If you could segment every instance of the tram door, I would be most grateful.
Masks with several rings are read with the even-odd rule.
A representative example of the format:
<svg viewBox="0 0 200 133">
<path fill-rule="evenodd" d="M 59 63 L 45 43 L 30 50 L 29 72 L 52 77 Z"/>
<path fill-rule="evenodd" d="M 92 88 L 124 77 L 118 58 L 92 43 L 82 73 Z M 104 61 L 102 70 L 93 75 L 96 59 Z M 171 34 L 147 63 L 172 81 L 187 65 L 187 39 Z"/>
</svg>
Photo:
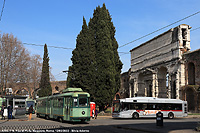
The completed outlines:
<svg viewBox="0 0 200 133">
<path fill-rule="evenodd" d="M 65 110 L 66 113 L 66 119 L 69 120 L 70 118 L 70 98 L 68 97 L 66 97 L 66 109 L 65 107 L 66 111 Z"/>
</svg>

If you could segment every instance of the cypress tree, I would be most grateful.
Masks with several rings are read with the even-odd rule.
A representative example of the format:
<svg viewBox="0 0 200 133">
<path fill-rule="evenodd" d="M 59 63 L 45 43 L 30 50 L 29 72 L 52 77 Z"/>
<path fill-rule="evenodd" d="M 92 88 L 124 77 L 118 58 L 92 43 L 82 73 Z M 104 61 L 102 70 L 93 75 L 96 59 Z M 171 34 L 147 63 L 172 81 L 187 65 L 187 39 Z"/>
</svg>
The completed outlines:
<svg viewBox="0 0 200 133">
<path fill-rule="evenodd" d="M 93 70 L 94 56 L 95 52 L 91 45 L 90 39 L 90 35 L 86 21 L 84 17 L 83 18 L 83 22 L 82 29 L 77 37 L 76 42 L 76 47 L 73 51 L 72 53 L 73 55 L 71 59 L 72 61 L 72 65 L 69 69 L 70 72 L 68 74 L 68 79 L 67 83 L 70 84 L 66 86 L 71 87 L 79 87 L 93 95 L 92 91 L 93 81 L 93 77 L 92 79 L 93 74 Z M 72 79 L 73 75 L 74 73 L 75 79 Z"/>
<path fill-rule="evenodd" d="M 40 90 L 38 92 L 38 96 L 42 97 L 51 95 L 52 94 L 52 90 L 50 82 L 49 73 L 49 60 L 47 46 L 45 43 L 44 47 L 44 51 L 43 62 L 42 71 L 41 78 L 39 86 Z"/>
<path fill-rule="evenodd" d="M 68 78 L 67 82 L 69 86 L 76 87 L 80 87 L 91 94 L 92 99 L 91 100 L 96 102 L 100 109 L 100 110 L 104 110 L 106 106 L 108 106 L 111 104 L 115 94 L 120 88 L 120 75 L 122 66 L 122 62 L 120 61 L 119 56 L 117 51 L 118 47 L 118 44 L 115 38 L 115 29 L 110 15 L 104 3 L 102 7 L 98 6 L 94 11 L 93 16 L 90 20 L 88 27 L 84 18 L 83 19 L 83 25 L 81 31 L 77 37 L 76 42 L 76 47 L 73 52 L 72 60 L 72 65 L 69 70 L 74 72 L 75 76 L 75 80 L 71 80 L 70 76 L 73 76 L 68 73 Z"/>
<path fill-rule="evenodd" d="M 103 4 L 103 7 L 98 6 L 94 12 L 93 14 L 93 18 L 90 20 L 89 27 L 91 30 L 93 34 L 92 39 L 93 37 L 93 42 L 95 43 L 96 53 L 96 79 L 95 86 L 96 84 L 95 102 L 100 106 L 100 110 L 104 110 L 105 108 L 104 107 L 111 104 L 114 97 L 114 95 L 118 90 L 120 86 L 120 76 L 122 65 L 122 64 L 119 58 L 117 50 L 118 46 L 117 42 L 114 36 L 115 36 L 115 28 L 113 25 L 111 17 L 107 9 L 106 8 L 105 4 Z"/>
</svg>

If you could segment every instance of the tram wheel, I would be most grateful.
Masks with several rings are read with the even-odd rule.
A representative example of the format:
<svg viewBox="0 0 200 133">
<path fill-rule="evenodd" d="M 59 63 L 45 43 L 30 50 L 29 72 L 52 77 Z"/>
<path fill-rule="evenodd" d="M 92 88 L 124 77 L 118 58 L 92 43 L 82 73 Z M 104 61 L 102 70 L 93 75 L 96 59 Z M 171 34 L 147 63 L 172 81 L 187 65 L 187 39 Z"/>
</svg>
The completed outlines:
<svg viewBox="0 0 200 133">
<path fill-rule="evenodd" d="M 48 121 L 49 117 L 47 114 L 45 117 Z"/>
<path fill-rule="evenodd" d="M 170 119 L 173 119 L 174 117 L 174 115 L 171 111 L 168 115 L 169 120 Z"/>
<path fill-rule="evenodd" d="M 138 119 L 139 118 L 139 114 L 137 113 L 133 113 L 132 117 L 135 119 Z"/>
<path fill-rule="evenodd" d="M 58 121 L 63 123 L 63 119 L 64 118 L 60 117 L 59 116 Z"/>
<path fill-rule="evenodd" d="M 40 118 L 40 116 L 41 115 L 37 114 L 37 117 Z"/>
</svg>

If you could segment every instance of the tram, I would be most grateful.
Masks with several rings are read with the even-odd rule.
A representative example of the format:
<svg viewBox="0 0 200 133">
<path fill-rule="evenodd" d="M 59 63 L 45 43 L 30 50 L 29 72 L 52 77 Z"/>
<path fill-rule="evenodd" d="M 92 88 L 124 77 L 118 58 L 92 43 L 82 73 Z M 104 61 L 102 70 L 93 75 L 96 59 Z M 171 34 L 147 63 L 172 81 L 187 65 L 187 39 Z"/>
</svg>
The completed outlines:
<svg viewBox="0 0 200 133">
<path fill-rule="evenodd" d="M 28 110 L 31 105 L 33 106 L 33 110 L 32 114 L 35 114 L 35 108 L 36 100 L 34 100 L 30 98 L 26 98 L 25 103 L 26 110 L 26 114 L 28 114 Z"/>
<path fill-rule="evenodd" d="M 44 97 L 38 98 L 36 101 L 37 104 L 36 109 L 36 113 L 37 117 L 44 117 L 47 119 L 56 119 L 60 121 L 60 122 L 67 121 L 71 121 L 75 122 L 82 121 L 89 121 L 90 119 L 90 94 L 86 92 L 82 92 L 84 91 L 80 88 L 67 88 L 60 94 Z"/>
</svg>

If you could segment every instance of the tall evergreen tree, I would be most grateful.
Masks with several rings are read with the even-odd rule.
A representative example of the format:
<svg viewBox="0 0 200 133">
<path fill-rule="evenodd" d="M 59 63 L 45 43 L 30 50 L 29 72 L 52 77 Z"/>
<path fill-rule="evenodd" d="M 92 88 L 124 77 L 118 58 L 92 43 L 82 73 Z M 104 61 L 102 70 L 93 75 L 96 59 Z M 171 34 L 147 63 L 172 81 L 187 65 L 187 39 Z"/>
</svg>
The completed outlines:
<svg viewBox="0 0 200 133">
<path fill-rule="evenodd" d="M 68 77 L 68 81 L 67 82 L 69 85 L 66 86 L 76 87 L 80 87 L 85 91 L 89 92 L 91 95 L 93 94 L 91 90 L 92 90 L 93 83 L 92 79 L 93 81 L 92 75 L 93 77 L 93 73 L 92 71 L 94 67 L 93 66 L 95 50 L 92 47 L 90 41 L 90 34 L 88 30 L 88 26 L 87 26 L 85 18 L 83 16 L 83 22 L 82 29 L 78 36 L 77 35 L 76 44 L 76 48 L 74 49 L 72 53 L 73 55 L 71 59 L 73 64 L 69 69 Z M 74 77 L 76 78 L 72 79 L 74 75 Z"/>
<path fill-rule="evenodd" d="M 72 61 L 73 65 L 69 69 L 74 72 L 75 76 L 75 80 L 73 81 L 67 80 L 70 86 L 80 87 L 89 92 L 92 96 L 92 100 L 94 100 L 100 108 L 100 110 L 104 110 L 104 107 L 111 104 L 115 94 L 118 90 L 120 86 L 120 76 L 122 65 L 117 51 L 118 47 L 118 44 L 115 38 L 115 29 L 110 15 L 104 3 L 102 7 L 98 6 L 94 11 L 93 16 L 90 20 L 88 27 L 84 18 L 83 23 L 82 29 L 76 40 L 76 48 L 73 52 Z M 67 78 L 69 79 L 70 74 Z"/>
<path fill-rule="evenodd" d="M 49 73 L 49 60 L 47 46 L 45 43 L 44 47 L 44 51 L 43 62 L 42 71 L 41 78 L 39 86 L 40 90 L 38 92 L 38 96 L 42 97 L 51 95 L 52 94 L 52 90 L 50 82 Z"/>
<path fill-rule="evenodd" d="M 112 22 L 110 21 L 112 20 L 108 11 L 104 3 L 102 8 L 98 6 L 94 12 L 93 17 L 90 21 L 89 28 L 93 29 L 93 38 L 95 43 L 96 49 L 96 91 L 95 102 L 99 105 L 101 110 L 103 110 L 105 105 L 109 105 L 112 101 L 114 97 L 114 95 L 117 91 L 119 88 L 120 83 L 119 81 L 122 65 L 117 52 L 118 45 L 114 36 L 115 36 L 115 27 L 114 27 Z"/>
</svg>

